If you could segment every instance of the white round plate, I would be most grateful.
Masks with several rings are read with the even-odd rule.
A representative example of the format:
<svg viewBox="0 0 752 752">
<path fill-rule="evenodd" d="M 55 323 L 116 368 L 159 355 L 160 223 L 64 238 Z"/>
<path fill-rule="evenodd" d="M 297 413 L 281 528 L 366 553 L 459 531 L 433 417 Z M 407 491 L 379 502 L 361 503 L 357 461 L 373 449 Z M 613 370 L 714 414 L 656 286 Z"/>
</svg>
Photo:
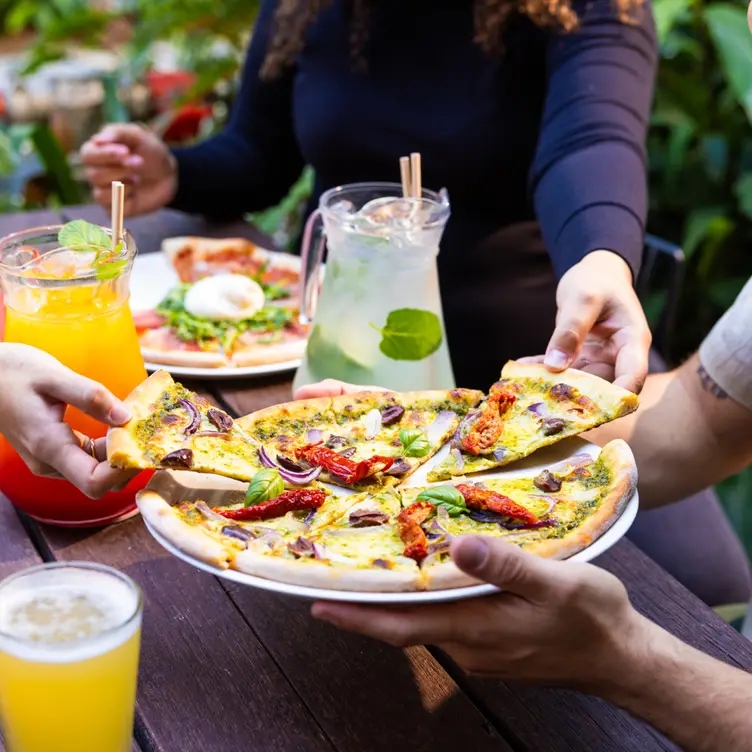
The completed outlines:
<svg viewBox="0 0 752 752">
<path fill-rule="evenodd" d="M 154 309 L 169 291 L 173 287 L 180 281 L 164 253 L 158 252 L 136 257 L 134 264 L 130 284 L 130 308 L 134 312 Z M 175 376 L 199 379 L 236 379 L 278 373 L 282 373 L 297 369 L 302 360 L 296 359 L 279 363 L 233 368 L 201 368 L 170 365 L 147 362 L 145 364 L 147 371 L 165 370 Z M 296 256 L 258 248 L 273 257 L 282 257 L 287 265 L 296 264 L 299 269 L 300 259 Z"/>
<path fill-rule="evenodd" d="M 370 592 L 344 591 L 306 587 L 254 576 L 233 570 L 222 570 L 192 557 L 174 546 L 144 520 L 147 528 L 156 541 L 176 557 L 201 570 L 236 583 L 303 599 L 378 604 L 404 605 L 453 601 L 489 595 L 499 591 L 495 586 L 486 584 L 467 587 L 432 591 L 396 592 Z M 579 438 L 572 438 L 542 450 L 506 469 L 490 471 L 471 476 L 475 478 L 509 478 L 536 473 L 575 454 L 587 453 L 595 457 L 600 453 L 600 447 Z M 633 523 L 639 508 L 638 494 L 636 490 L 623 512 L 608 531 L 589 546 L 567 560 L 587 562 L 603 554 L 625 535 Z M 439 453 L 413 476 L 404 486 L 425 485 L 424 476 L 433 465 L 438 463 L 449 450 L 446 445 Z M 223 479 L 218 483 L 226 488 L 244 488 L 244 485 Z M 188 479 L 192 474 L 183 472 L 180 476 Z M 208 480 L 209 476 L 202 476 L 202 487 Z M 182 499 L 166 499 L 176 502 Z"/>
</svg>

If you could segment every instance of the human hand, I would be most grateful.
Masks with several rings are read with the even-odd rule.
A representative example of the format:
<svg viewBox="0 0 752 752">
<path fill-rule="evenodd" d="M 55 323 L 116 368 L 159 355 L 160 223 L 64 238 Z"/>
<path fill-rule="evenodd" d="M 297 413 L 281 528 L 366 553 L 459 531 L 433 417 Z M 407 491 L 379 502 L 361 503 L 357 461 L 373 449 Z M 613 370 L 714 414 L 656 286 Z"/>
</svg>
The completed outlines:
<svg viewBox="0 0 752 752">
<path fill-rule="evenodd" d="M 648 643 L 650 630 L 659 630 L 632 609 L 623 585 L 614 576 L 592 565 L 544 560 L 504 542 L 481 537 L 462 537 L 452 542 L 451 555 L 460 570 L 502 588 L 501 594 L 443 604 L 415 606 L 401 609 L 323 602 L 314 603 L 312 615 L 340 627 L 403 647 L 421 644 L 437 645 L 465 670 L 476 674 L 528 682 L 573 686 L 585 690 L 604 691 L 611 682 L 618 681 L 623 667 L 634 664 Z"/>
<path fill-rule="evenodd" d="M 293 399 L 298 400 L 331 396 L 331 397 L 365 391 L 389 391 L 382 387 L 374 386 L 357 385 L 333 379 L 325 379 L 325 380 L 301 387 L 294 392 Z"/>
<path fill-rule="evenodd" d="M 126 407 L 103 386 L 68 369 L 47 353 L 25 345 L 2 343 L 0 347 L 0 430 L 35 475 L 51 478 L 65 478 L 91 498 L 98 498 L 111 489 L 122 486 L 137 473 L 112 469 L 106 461 L 105 438 L 93 440 L 71 429 L 63 420 L 67 404 L 75 407 L 93 418 L 110 426 L 123 425 L 130 417 Z"/>
<path fill-rule="evenodd" d="M 557 287 L 557 311 L 556 326 L 545 355 L 521 359 L 522 362 L 543 362 L 551 370 L 556 372 L 572 367 L 593 373 L 634 392 L 639 392 L 647 375 L 649 350 L 652 338 L 642 307 L 633 288 L 629 266 L 617 255 L 609 251 L 596 251 L 587 255 L 564 274 Z"/>
<path fill-rule="evenodd" d="M 111 208 L 111 182 L 120 180 L 130 186 L 125 198 L 125 214 L 131 216 L 157 210 L 172 201 L 177 190 L 177 168 L 175 160 L 164 143 L 149 130 L 134 124 L 112 124 L 106 126 L 81 147 L 80 155 L 85 168 L 85 174 L 92 186 L 95 200 L 107 209 Z"/>
</svg>

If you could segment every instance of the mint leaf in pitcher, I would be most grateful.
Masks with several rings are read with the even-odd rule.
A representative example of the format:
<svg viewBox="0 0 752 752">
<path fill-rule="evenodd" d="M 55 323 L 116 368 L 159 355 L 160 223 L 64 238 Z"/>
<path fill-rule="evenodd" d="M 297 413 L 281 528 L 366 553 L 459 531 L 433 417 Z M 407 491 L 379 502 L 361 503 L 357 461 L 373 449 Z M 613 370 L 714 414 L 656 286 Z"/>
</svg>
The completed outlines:
<svg viewBox="0 0 752 752">
<path fill-rule="evenodd" d="M 68 248 L 75 250 L 93 251 L 99 254 L 104 251 L 110 251 L 112 247 L 112 240 L 109 234 L 100 226 L 83 220 L 74 220 L 66 224 L 59 230 L 58 241 L 63 248 Z"/>
<path fill-rule="evenodd" d="M 443 337 L 440 319 L 437 315 L 430 311 L 418 309 L 405 308 L 392 311 L 388 314 L 385 326 L 381 329 L 372 324 L 381 334 L 380 351 L 390 359 L 414 361 L 422 360 L 435 352 L 442 343 Z"/>
</svg>

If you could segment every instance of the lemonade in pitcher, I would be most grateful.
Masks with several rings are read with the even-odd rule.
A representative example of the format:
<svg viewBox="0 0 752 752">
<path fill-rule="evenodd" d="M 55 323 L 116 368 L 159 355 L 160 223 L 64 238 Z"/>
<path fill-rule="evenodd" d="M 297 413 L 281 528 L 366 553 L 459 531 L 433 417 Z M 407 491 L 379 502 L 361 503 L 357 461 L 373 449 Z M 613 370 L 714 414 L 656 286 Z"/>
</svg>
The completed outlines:
<svg viewBox="0 0 752 752">
<path fill-rule="evenodd" d="M 140 591 L 130 578 L 108 567 L 85 563 L 41 565 L 17 574 L 0 583 L 0 721 L 8 752 L 127 752 L 131 750 L 139 652 L 142 603 Z"/>
<path fill-rule="evenodd" d="M 329 377 L 358 384 L 378 385 L 396 390 L 451 388 L 455 386 L 445 335 L 436 262 L 440 240 L 450 211 L 447 198 L 423 189 L 421 198 L 402 198 L 400 185 L 385 183 L 363 183 L 335 188 L 322 194 L 319 211 L 308 220 L 303 246 L 304 283 L 302 288 L 301 317 L 313 321 L 305 357 L 295 377 L 294 388 Z M 325 232 L 317 243 L 312 242 L 312 234 L 320 216 Z M 325 240 L 328 253 L 323 285 L 318 289 Z"/>
</svg>

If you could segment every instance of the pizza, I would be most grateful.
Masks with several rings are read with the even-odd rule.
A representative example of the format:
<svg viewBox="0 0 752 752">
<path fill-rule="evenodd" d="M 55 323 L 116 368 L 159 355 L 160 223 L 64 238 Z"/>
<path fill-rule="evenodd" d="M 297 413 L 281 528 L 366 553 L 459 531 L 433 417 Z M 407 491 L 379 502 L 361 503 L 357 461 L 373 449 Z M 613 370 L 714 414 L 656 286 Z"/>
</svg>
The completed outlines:
<svg viewBox="0 0 752 752">
<path fill-rule="evenodd" d="M 394 485 L 403 481 L 432 457 L 455 432 L 468 411 L 478 405 L 483 397 L 482 392 L 466 389 L 397 393 L 386 391 L 365 391 L 355 394 L 293 402 L 270 407 L 239 420 L 239 425 L 263 447 L 264 460 L 271 465 L 282 463 L 286 466 L 321 468 L 321 480 L 355 489 Z"/>
<path fill-rule="evenodd" d="M 273 253 L 258 247 L 244 238 L 226 238 L 220 239 L 196 237 L 174 237 L 163 240 L 162 252 L 166 255 L 182 283 L 193 283 L 205 277 L 225 273 L 234 273 L 253 277 L 267 287 L 278 286 L 277 295 L 282 298 L 297 298 L 300 271 L 298 258 L 279 253 Z"/>
<path fill-rule="evenodd" d="M 126 425 L 109 429 L 107 436 L 107 458 L 112 467 L 126 469 L 181 469 L 224 476 L 240 480 L 251 481 L 263 467 L 258 456 L 258 447 L 231 417 L 211 404 L 205 399 L 175 382 L 166 371 L 157 371 L 136 388 L 124 401 L 133 416 Z"/>
<path fill-rule="evenodd" d="M 286 490 L 274 498 L 252 504 L 246 501 L 211 507 L 199 498 L 171 504 L 156 491 L 147 489 L 138 494 L 138 504 L 145 521 L 164 538 L 189 555 L 221 569 L 229 568 L 256 576 L 304 586 L 341 590 L 392 592 L 457 588 L 479 583 L 456 567 L 449 557 L 450 540 L 460 535 L 479 534 L 506 541 L 538 555 L 561 559 L 580 551 L 611 527 L 632 495 L 636 482 L 635 462 L 627 445 L 619 439 L 607 444 L 596 458 L 578 455 L 533 475 L 505 479 L 467 480 L 423 487 L 400 487 L 343 496 L 312 487 Z"/>
<path fill-rule="evenodd" d="M 108 459 L 113 467 L 175 470 L 224 476 L 242 482 L 240 490 L 207 504 L 208 497 L 187 498 L 181 493 L 161 494 L 154 486 L 138 495 L 139 506 L 148 524 L 181 550 L 217 567 L 299 584 L 346 590 L 397 591 L 462 587 L 471 583 L 448 559 L 449 542 L 458 535 L 479 534 L 499 538 L 542 556 L 564 559 L 589 545 L 614 523 L 635 491 L 636 467 L 629 447 L 619 439 L 605 446 L 598 457 L 580 454 L 535 473 L 478 474 L 636 409 L 637 397 L 594 376 L 571 370 L 551 376 L 543 366 L 508 363 L 486 397 L 476 390 L 458 389 L 400 393 L 374 390 L 279 404 L 236 420 L 176 382 L 164 370 L 154 373 L 125 400 L 133 416 L 126 425 L 108 430 Z M 423 467 L 425 482 L 411 477 Z M 456 455 L 465 461 L 460 478 Z M 493 420 L 483 413 L 493 409 Z M 485 452 L 472 453 L 481 444 Z"/>
<path fill-rule="evenodd" d="M 246 367 L 296 361 L 304 355 L 309 327 L 301 323 L 298 309 L 299 259 L 287 254 L 265 251 L 242 239 L 216 239 L 184 237 L 167 239 L 163 244 L 163 251 L 175 269 L 179 282 L 153 310 L 134 311 L 134 319 L 144 359 L 149 363 L 203 368 Z"/>
<path fill-rule="evenodd" d="M 502 368 L 501 379 L 492 386 L 486 399 L 479 409 L 468 413 L 452 439 L 450 452 L 446 459 L 428 475 L 431 482 L 503 466 L 527 456 L 539 449 L 621 417 L 637 409 L 638 399 L 635 394 L 588 373 L 572 369 L 555 374 L 538 364 L 526 364 L 510 361 Z"/>
</svg>

